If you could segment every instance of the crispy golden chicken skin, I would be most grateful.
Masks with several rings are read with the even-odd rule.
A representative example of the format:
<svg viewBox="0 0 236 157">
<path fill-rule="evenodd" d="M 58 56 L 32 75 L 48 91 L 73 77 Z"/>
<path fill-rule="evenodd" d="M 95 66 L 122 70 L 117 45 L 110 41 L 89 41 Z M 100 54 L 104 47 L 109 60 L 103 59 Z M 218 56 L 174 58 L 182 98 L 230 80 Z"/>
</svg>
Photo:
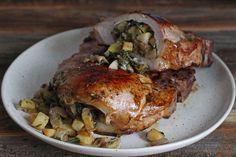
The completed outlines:
<svg viewBox="0 0 236 157">
<path fill-rule="evenodd" d="M 159 85 L 154 85 L 150 79 L 142 75 L 121 70 L 116 70 L 110 69 L 102 65 L 97 65 L 81 64 L 78 66 L 68 66 L 71 60 L 74 64 L 75 59 L 73 57 L 60 66 L 61 70 L 59 69 L 54 78 L 55 84 L 59 98 L 63 101 L 65 105 L 71 105 L 77 103 L 81 103 L 93 106 L 104 114 L 105 120 L 98 122 L 96 131 L 106 133 L 114 133 L 118 134 L 129 133 L 140 131 L 150 126 L 162 117 L 168 117 L 175 110 L 176 100 L 176 90 L 172 88 L 165 89 L 157 87 Z"/>
</svg>

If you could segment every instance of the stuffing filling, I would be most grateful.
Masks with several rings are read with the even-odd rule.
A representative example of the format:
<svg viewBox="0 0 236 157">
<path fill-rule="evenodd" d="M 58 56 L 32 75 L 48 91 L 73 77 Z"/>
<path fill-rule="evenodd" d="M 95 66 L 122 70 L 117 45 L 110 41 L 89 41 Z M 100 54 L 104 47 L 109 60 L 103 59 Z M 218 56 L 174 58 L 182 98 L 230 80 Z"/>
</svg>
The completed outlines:
<svg viewBox="0 0 236 157">
<path fill-rule="evenodd" d="M 120 23 L 116 25 L 111 33 L 113 37 L 116 41 L 117 46 L 118 45 L 122 43 L 123 44 L 122 49 L 125 50 L 133 52 L 145 57 L 145 58 L 149 58 L 151 59 L 155 57 L 156 57 L 157 51 L 156 45 L 155 42 L 154 33 L 151 29 L 147 24 L 137 22 L 133 20 L 129 20 L 131 21 L 125 21 Z"/>
<path fill-rule="evenodd" d="M 154 34 L 150 27 L 146 24 L 137 22 L 132 20 L 126 21 L 120 23 L 115 26 L 111 33 L 115 41 L 108 47 L 107 51 L 100 55 L 92 55 L 84 60 L 86 62 L 95 62 L 98 64 L 103 64 L 107 66 L 112 69 L 121 69 L 126 71 L 133 72 L 141 74 L 145 74 L 149 70 L 149 66 L 141 61 L 139 56 L 151 59 L 152 58 L 156 58 L 157 50 L 154 37 Z"/>
</svg>

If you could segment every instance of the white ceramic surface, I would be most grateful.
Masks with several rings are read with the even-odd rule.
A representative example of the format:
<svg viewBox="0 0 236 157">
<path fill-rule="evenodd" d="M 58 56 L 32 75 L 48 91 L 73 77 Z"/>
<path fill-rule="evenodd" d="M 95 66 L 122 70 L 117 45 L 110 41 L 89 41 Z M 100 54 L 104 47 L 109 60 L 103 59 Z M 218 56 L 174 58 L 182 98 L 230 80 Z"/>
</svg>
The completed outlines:
<svg viewBox="0 0 236 157">
<path fill-rule="evenodd" d="M 89 33 L 90 28 L 83 28 L 60 33 L 39 42 L 34 45 L 21 54 L 11 65 L 5 75 L 2 84 L 2 99 L 5 107 L 8 113 L 13 120 L 26 131 L 41 140 L 60 148 L 74 152 L 93 155 L 106 156 L 137 156 L 155 154 L 177 149 L 191 144 L 205 137 L 213 131 L 222 123 L 229 113 L 233 105 L 235 96 L 235 87 L 234 80 L 231 73 L 221 59 L 214 54 L 214 63 L 210 68 L 198 69 L 196 75 L 198 87 L 197 91 L 192 93 L 186 101 L 182 104 L 178 104 L 177 109 L 169 119 L 163 119 L 158 122 L 158 128 L 165 133 L 170 142 L 170 143 L 159 146 L 148 146 L 144 139 L 144 132 L 127 135 L 122 137 L 121 147 L 118 149 L 112 149 L 88 147 L 64 142 L 49 138 L 43 135 L 28 125 L 23 112 L 16 110 L 15 106 L 21 98 L 31 98 L 33 94 L 39 87 L 43 83 L 48 82 L 53 75 L 59 63 L 70 56 L 74 53 L 77 52 L 80 44 Z"/>
</svg>

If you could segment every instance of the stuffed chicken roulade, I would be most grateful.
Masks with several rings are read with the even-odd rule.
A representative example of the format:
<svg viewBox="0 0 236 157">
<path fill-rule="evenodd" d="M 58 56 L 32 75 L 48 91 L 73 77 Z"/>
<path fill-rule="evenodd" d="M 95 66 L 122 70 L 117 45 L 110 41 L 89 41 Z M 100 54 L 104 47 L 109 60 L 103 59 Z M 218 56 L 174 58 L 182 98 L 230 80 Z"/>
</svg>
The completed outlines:
<svg viewBox="0 0 236 157">
<path fill-rule="evenodd" d="M 189 33 L 185 33 L 176 26 L 172 24 L 164 19 L 160 17 L 155 17 L 148 14 L 140 13 L 130 13 L 115 17 L 109 18 L 98 24 L 94 26 L 94 30 L 93 34 L 96 40 L 101 44 L 109 45 L 114 44 L 116 45 L 113 47 L 119 47 L 122 43 L 126 43 L 126 50 L 135 53 L 144 63 L 148 64 L 151 70 L 162 71 L 169 69 L 177 70 L 183 68 L 191 66 L 209 66 L 212 62 L 212 54 L 213 42 L 209 40 L 206 40 Z"/>
</svg>

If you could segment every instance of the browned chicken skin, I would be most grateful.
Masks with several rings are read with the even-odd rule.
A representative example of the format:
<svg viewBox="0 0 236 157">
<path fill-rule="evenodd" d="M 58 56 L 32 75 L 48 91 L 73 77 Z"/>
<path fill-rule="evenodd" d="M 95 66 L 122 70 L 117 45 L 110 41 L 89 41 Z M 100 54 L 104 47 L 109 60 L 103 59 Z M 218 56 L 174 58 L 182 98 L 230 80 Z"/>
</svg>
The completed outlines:
<svg viewBox="0 0 236 157">
<path fill-rule="evenodd" d="M 81 66 L 73 68 L 64 69 L 63 76 L 60 71 L 55 75 L 54 79 L 57 83 L 57 89 L 58 95 L 63 102 L 67 105 L 78 103 L 82 103 L 90 105 L 96 108 L 105 114 L 106 124 L 108 125 L 112 125 L 114 133 L 129 133 L 142 130 L 150 126 L 163 116 L 168 117 L 172 113 L 175 108 L 176 100 L 176 92 L 174 88 L 163 89 L 153 85 L 150 79 L 142 75 L 131 73 L 121 70 L 112 70 L 104 66 L 81 64 Z"/>
</svg>

